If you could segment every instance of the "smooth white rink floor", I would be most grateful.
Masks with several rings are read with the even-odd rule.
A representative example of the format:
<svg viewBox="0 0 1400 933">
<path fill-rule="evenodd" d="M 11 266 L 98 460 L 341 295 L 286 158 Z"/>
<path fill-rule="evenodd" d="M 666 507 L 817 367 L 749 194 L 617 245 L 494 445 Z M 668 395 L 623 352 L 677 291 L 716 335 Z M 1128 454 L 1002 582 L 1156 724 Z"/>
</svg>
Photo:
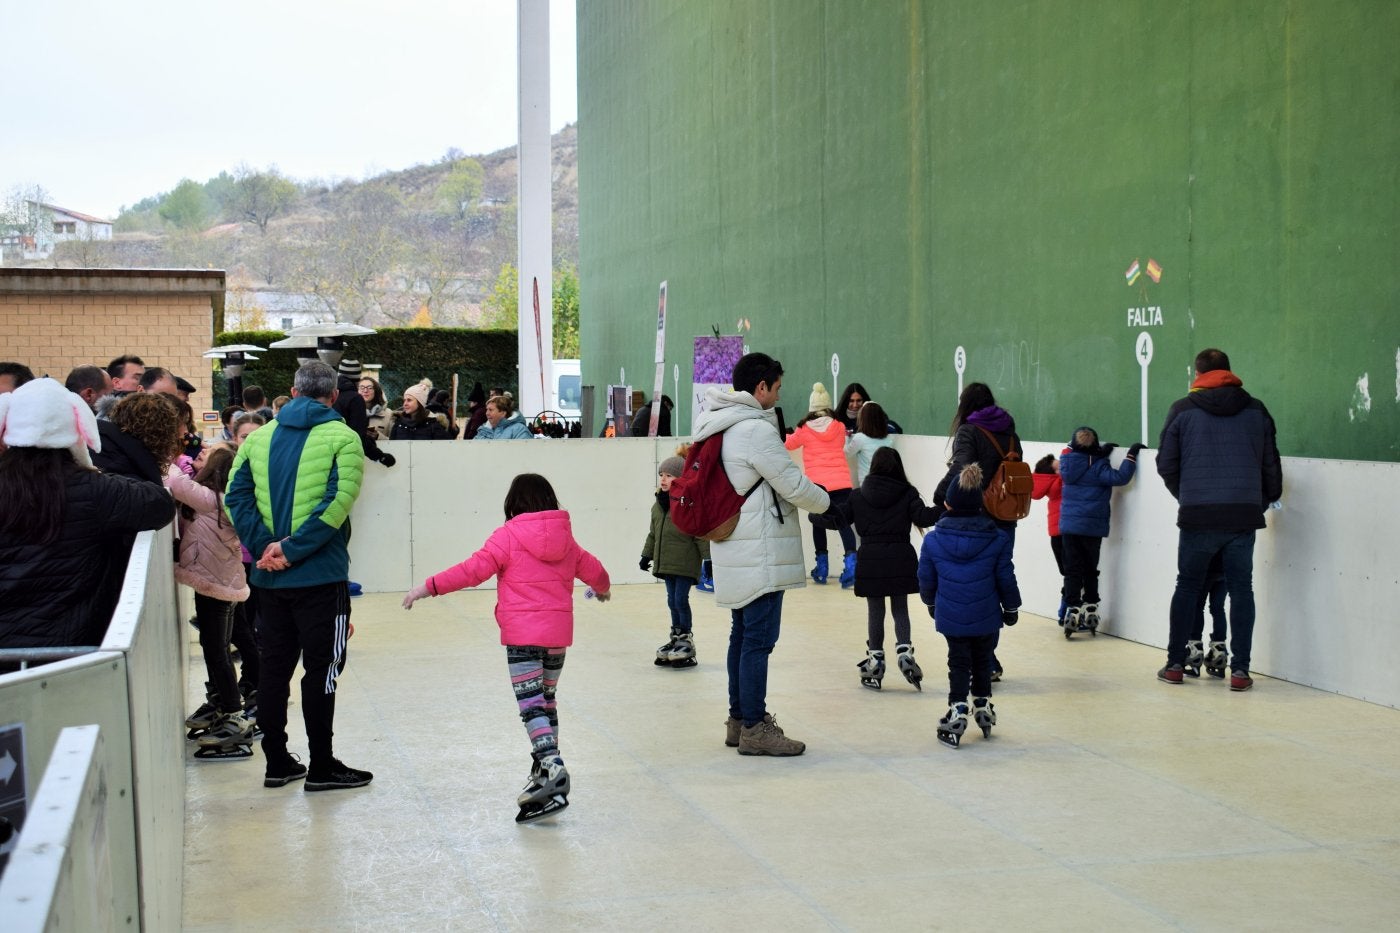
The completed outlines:
<svg viewBox="0 0 1400 933">
<path fill-rule="evenodd" d="M 723 746 L 728 618 L 706 594 L 693 594 L 700 667 L 679 672 L 652 666 L 667 629 L 664 590 L 655 585 L 618 587 L 610 604 L 577 599 L 576 636 L 560 685 L 563 753 L 573 778 L 572 806 L 551 820 L 520 827 L 512 821 L 529 761 L 492 615 L 494 592 L 460 593 L 400 610 L 398 594 L 356 599 L 349 661 L 337 703 L 337 755 L 377 775 L 368 788 L 315 794 L 261 787 L 263 760 L 188 764 L 184 922 L 188 930 L 893 929 L 1177 929 L 1298 930 L 1391 928 L 1400 907 L 1400 711 L 1262 677 L 1244 694 L 1208 677 L 1171 687 L 1154 680 L 1163 652 L 1103 635 L 1066 642 L 1053 622 L 1030 615 L 1003 636 L 1000 653 L 1008 675 L 994 697 L 1001 722 L 988 742 L 973 728 L 958 751 L 937 744 L 933 725 L 946 707 L 943 645 L 915 597 L 914 640 L 927 678 L 921 694 L 892 673 L 879 694 L 859 687 L 855 665 L 864 653 L 865 603 L 833 585 L 790 592 L 770 670 L 769 709 L 809 751 L 796 759 L 743 758 Z M 203 666 L 193 645 L 189 703 L 201 700 Z M 292 707 L 292 748 L 306 757 L 297 704 Z"/>
</svg>

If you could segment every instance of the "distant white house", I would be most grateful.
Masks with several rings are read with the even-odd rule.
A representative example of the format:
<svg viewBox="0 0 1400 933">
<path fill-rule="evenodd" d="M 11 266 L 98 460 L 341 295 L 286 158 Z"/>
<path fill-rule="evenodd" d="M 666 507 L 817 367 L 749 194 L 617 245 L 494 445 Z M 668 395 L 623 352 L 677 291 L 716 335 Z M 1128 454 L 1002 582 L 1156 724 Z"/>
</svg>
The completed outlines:
<svg viewBox="0 0 1400 933">
<path fill-rule="evenodd" d="M 112 240 L 113 226 L 112 221 L 42 202 L 26 201 L 30 217 L 26 233 L 11 233 L 4 236 L 4 243 L 0 245 L 6 254 L 17 249 L 25 260 L 44 259 L 50 257 L 58 243 L 73 240 Z"/>
</svg>

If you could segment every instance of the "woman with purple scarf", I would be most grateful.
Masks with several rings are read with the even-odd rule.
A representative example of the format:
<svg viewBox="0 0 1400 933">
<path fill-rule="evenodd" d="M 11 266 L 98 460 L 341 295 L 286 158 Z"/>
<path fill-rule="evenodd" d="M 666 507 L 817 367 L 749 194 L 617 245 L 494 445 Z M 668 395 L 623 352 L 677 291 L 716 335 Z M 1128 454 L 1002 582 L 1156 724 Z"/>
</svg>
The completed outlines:
<svg viewBox="0 0 1400 933">
<path fill-rule="evenodd" d="M 946 494 L 949 483 L 960 474 L 964 466 L 975 462 L 981 466 L 984 487 L 995 475 L 1001 460 L 997 447 L 1003 452 L 1014 450 L 1023 459 L 1022 446 L 1016 433 L 1014 420 L 1008 412 L 997 406 L 991 390 L 986 384 L 975 382 L 966 386 L 960 397 L 958 408 L 950 426 L 952 452 L 948 473 L 939 484 L 933 496 L 935 507 L 941 512 L 946 506 Z M 1006 532 L 1014 546 L 1016 522 L 996 520 L 997 527 Z M 992 676 L 993 682 L 1001 679 L 1002 667 L 994 653 Z"/>
</svg>

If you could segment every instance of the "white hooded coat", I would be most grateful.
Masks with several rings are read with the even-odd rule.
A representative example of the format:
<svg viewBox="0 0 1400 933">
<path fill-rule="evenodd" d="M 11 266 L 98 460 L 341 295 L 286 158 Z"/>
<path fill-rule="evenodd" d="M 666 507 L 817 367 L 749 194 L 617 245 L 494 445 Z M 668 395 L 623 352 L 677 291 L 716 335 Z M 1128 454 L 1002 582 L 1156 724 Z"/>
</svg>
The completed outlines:
<svg viewBox="0 0 1400 933">
<path fill-rule="evenodd" d="M 823 513 L 830 506 L 827 493 L 805 477 L 789 454 L 780 435 L 775 411 L 763 409 L 751 393 L 711 389 L 706 394 L 706 410 L 697 417 L 695 441 L 723 432 L 722 459 L 728 479 L 741 495 L 762 479 L 764 483 L 745 501 L 736 530 L 728 539 L 711 545 L 717 607 L 730 609 L 742 608 L 766 593 L 803 587 L 806 577 L 797 509 Z"/>
</svg>

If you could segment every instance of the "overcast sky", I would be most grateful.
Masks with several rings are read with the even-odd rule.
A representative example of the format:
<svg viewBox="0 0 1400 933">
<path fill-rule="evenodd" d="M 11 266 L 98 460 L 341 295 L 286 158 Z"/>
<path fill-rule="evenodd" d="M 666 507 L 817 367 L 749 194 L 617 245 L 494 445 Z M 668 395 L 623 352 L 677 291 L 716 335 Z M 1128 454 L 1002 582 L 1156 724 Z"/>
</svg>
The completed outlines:
<svg viewBox="0 0 1400 933">
<path fill-rule="evenodd" d="M 217 3 L 201 0 L 0 0 L 0 38 L 6 74 L 0 108 L 0 196 L 16 184 L 40 184 L 58 206 L 114 219 L 120 207 L 171 189 L 185 176 L 201 182 L 243 162 L 262 169 L 274 164 L 293 178 L 357 178 L 437 160 L 451 147 L 476 155 L 516 143 L 516 3 L 512 0 L 251 0 Z M 574 0 L 550 0 L 551 129 L 577 120 Z"/>
</svg>

